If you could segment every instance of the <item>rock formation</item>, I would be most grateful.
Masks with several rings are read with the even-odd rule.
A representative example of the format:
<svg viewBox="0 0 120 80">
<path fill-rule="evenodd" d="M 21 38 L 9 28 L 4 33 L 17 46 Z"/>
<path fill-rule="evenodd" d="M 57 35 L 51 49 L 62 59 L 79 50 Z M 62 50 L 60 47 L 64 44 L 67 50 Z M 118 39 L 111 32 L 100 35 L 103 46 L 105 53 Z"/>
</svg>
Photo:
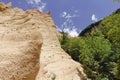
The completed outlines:
<svg viewBox="0 0 120 80">
<path fill-rule="evenodd" d="M 26 20 L 29 19 L 24 13 L 22 14 L 20 13 L 16 14 L 17 10 L 18 12 L 21 11 L 17 9 L 13 9 L 9 7 L 6 7 L 6 5 L 2 3 L 0 3 L 0 80 L 35 80 L 37 73 L 38 75 L 39 67 L 39 63 L 40 51 L 42 42 L 41 40 L 42 38 L 39 31 L 32 29 L 28 28 L 27 30 L 27 25 L 29 27 L 29 23 L 25 23 Z"/>
<path fill-rule="evenodd" d="M 38 10 L 31 10 L 23 11 L 22 9 L 16 8 L 12 8 L 10 4 L 11 3 L 9 3 L 5 5 L 4 3 L 0 3 L 0 50 L 0 80 L 35 80 L 35 76 L 36 78 L 36 80 L 87 80 L 86 76 L 83 71 L 82 65 L 72 60 L 70 56 L 61 49 L 60 44 L 58 39 L 57 34 L 56 28 L 52 19 L 49 12 L 43 14 Z M 40 67 L 40 71 L 39 69 L 38 59 L 39 59 Z M 41 43 L 43 43 L 42 46 L 41 48 Z M 41 55 L 40 53 L 41 50 Z M 40 56 L 40 60 L 39 58 Z"/>
</svg>

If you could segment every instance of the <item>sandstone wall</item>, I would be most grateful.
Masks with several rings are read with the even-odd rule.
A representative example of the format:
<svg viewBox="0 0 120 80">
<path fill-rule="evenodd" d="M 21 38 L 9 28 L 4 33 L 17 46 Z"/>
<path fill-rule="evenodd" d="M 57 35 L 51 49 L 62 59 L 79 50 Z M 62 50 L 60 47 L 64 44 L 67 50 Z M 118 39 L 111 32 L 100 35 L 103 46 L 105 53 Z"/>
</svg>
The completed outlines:
<svg viewBox="0 0 120 80">
<path fill-rule="evenodd" d="M 27 29 L 26 25 L 27 26 L 28 26 L 26 22 L 29 18 L 25 13 L 18 9 L 12 9 L 11 6 L 6 5 L 2 3 L 0 3 L 0 80 L 35 80 L 36 76 L 38 73 L 40 67 L 39 62 L 40 53 L 42 42 L 42 38 L 40 32 L 31 28 Z M 21 13 L 18 12 L 20 11 Z"/>
<path fill-rule="evenodd" d="M 35 60 L 37 60 L 40 56 L 40 62 L 39 60 L 40 65 L 40 69 L 38 74 L 37 75 L 36 80 L 87 80 L 86 76 L 83 71 L 82 65 L 78 63 L 71 59 L 71 57 L 66 53 L 61 48 L 57 35 L 57 33 L 56 28 L 52 19 L 49 12 L 43 14 L 37 10 L 30 10 L 24 11 L 18 8 L 11 8 L 10 4 L 6 5 L 0 3 L 0 24 L 1 30 L 0 28 L 1 33 L 5 33 L 5 35 L 1 34 L 0 35 L 0 39 L 3 41 L 7 40 L 10 41 L 9 45 L 14 46 L 14 45 L 18 46 L 18 52 L 17 50 L 15 51 L 19 53 L 21 49 L 19 48 L 20 44 L 22 46 L 27 46 L 22 48 L 28 49 L 28 50 L 22 51 L 20 52 L 23 52 L 23 55 L 27 54 L 26 56 L 30 54 L 26 51 L 30 51 L 29 50 L 28 47 L 30 46 L 31 47 L 35 46 L 35 48 L 34 49 L 30 48 L 32 49 L 31 54 L 33 56 L 33 53 L 39 54 L 37 52 L 40 52 L 41 38 L 42 35 L 42 39 L 43 43 L 41 49 L 41 55 L 39 56 L 36 56 Z M 27 63 L 31 63 L 33 62 L 29 61 L 24 65 L 30 65 Z M 7 32 L 6 33 L 5 29 L 12 30 Z M 30 71 L 35 70 L 36 66 L 34 69 L 32 67 Z M 20 61 L 25 61 L 18 58 L 16 58 Z M 27 76 L 29 77 L 33 75 L 31 74 Z M 5 79 L 8 80 L 13 80 L 15 79 Z M 15 80 L 18 80 L 16 74 L 16 78 Z M 36 61 L 34 65 L 36 65 L 37 62 Z M 14 44 L 10 43 L 12 42 L 16 44 Z M 29 42 L 30 44 L 31 45 L 28 46 Z M 31 41 L 36 41 L 34 42 L 30 42 Z M 34 57 L 28 57 L 31 58 L 31 59 Z M 33 79 L 28 79 L 31 80 L 35 80 Z M 0 53 L 1 55 L 3 54 L 1 53 Z M 41 32 L 41 37 L 40 35 Z M 13 68 L 12 66 L 11 68 Z M 24 80 L 23 78 L 22 80 Z M 13 49 L 14 51 L 14 48 Z M 38 50 L 39 48 L 39 51 Z M 4 74 L 4 71 L 3 72 Z"/>
</svg>

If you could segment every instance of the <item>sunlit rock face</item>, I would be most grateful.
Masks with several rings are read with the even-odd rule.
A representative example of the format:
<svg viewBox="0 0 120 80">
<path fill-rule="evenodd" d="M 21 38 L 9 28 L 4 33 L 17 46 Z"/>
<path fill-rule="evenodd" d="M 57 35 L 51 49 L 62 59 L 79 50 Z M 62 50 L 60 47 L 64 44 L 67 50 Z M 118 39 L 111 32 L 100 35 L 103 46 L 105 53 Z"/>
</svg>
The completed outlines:
<svg viewBox="0 0 120 80">
<path fill-rule="evenodd" d="M 0 3 L 0 51 L 0 80 L 87 80 L 86 75 L 85 75 L 83 70 L 82 65 L 72 60 L 70 56 L 66 53 L 61 48 L 58 38 L 58 33 L 49 12 L 43 14 L 37 10 L 31 10 L 23 11 L 22 9 L 16 8 L 12 8 L 10 3 L 6 4 L 2 3 Z"/>
<path fill-rule="evenodd" d="M 39 64 L 40 50 L 41 52 L 42 38 L 40 33 L 41 32 L 36 29 L 32 29 L 37 26 L 32 26 L 32 25 L 30 21 L 31 17 L 25 12 L 21 10 L 16 8 L 12 9 L 10 5 L 10 4 L 5 5 L 4 3 L 0 3 L 0 80 L 35 80 L 36 76 L 38 73 L 40 67 Z M 29 30 L 28 28 L 29 26 Z"/>
</svg>

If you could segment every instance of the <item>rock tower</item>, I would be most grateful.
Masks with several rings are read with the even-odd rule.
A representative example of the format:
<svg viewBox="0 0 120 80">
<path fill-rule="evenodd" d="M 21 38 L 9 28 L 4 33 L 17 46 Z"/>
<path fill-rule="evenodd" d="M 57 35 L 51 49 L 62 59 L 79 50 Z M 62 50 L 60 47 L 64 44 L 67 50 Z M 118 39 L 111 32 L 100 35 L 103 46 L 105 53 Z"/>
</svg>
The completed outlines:
<svg viewBox="0 0 120 80">
<path fill-rule="evenodd" d="M 58 33 L 49 12 L 43 13 L 45 14 L 41 13 L 38 9 L 23 11 L 22 9 L 16 8 L 12 8 L 11 3 L 6 4 L 2 3 L 0 3 L 0 51 L 0 80 L 87 80 L 86 75 L 85 75 L 83 70 L 82 65 L 77 62 L 76 62 L 66 53 L 64 51 L 61 47 L 57 35 Z"/>
</svg>

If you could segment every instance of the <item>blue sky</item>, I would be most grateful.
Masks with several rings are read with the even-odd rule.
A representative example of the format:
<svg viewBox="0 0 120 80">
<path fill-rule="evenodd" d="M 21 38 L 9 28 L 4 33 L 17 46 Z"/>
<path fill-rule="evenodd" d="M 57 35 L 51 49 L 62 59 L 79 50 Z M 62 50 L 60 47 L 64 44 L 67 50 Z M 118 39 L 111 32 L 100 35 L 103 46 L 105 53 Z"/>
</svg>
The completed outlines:
<svg viewBox="0 0 120 80">
<path fill-rule="evenodd" d="M 24 9 L 22 10 L 37 8 L 43 12 L 50 11 L 52 17 L 55 23 L 55 24 L 58 28 L 58 30 L 60 30 L 64 28 L 65 32 L 69 33 L 70 35 L 75 36 L 88 25 L 92 23 L 94 21 L 95 21 L 99 20 L 110 14 L 117 9 L 120 8 L 120 3 L 116 2 L 114 2 L 111 0 L 0 0 L 2 2 L 9 3 L 7 2 L 12 2 L 13 6 L 14 7 L 18 7 Z"/>
</svg>

